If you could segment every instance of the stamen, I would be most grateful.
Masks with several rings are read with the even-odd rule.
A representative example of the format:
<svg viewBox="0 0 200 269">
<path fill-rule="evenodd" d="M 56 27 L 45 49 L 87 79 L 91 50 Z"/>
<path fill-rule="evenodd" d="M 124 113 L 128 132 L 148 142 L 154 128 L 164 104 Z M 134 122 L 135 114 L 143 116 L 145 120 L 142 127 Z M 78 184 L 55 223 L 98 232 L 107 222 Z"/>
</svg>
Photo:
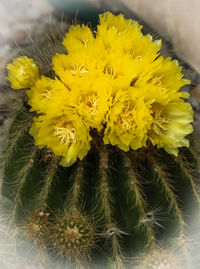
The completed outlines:
<svg viewBox="0 0 200 269">
<path fill-rule="evenodd" d="M 88 40 L 84 38 L 82 38 L 82 43 L 83 43 L 86 48 L 87 46 Z"/>
<path fill-rule="evenodd" d="M 80 77 L 85 73 L 88 73 L 88 70 L 84 64 L 80 65 L 76 65 L 72 64 L 70 66 L 70 70 L 72 74 L 72 75 L 76 75 Z"/>
<path fill-rule="evenodd" d="M 130 130 L 132 126 L 133 118 L 130 112 L 128 113 L 126 114 L 128 115 L 119 116 L 120 124 L 122 129 L 128 131 Z"/>
<path fill-rule="evenodd" d="M 84 101 L 85 105 L 85 106 L 89 111 L 89 113 L 93 116 L 95 116 L 98 111 L 98 105 L 99 99 L 94 92 L 92 95 L 91 93 L 88 97 L 87 95 Z"/>
<path fill-rule="evenodd" d="M 167 130 L 168 121 L 165 118 L 163 114 L 161 109 L 156 109 L 153 114 L 153 116 L 154 120 L 152 124 L 153 130 L 154 130 L 156 134 L 160 135 L 164 135 L 166 130 Z"/>
<path fill-rule="evenodd" d="M 117 75 L 115 70 L 107 64 L 104 69 L 104 73 L 110 75 L 112 79 L 113 77 L 113 79 L 117 78 Z"/>
<path fill-rule="evenodd" d="M 132 49 L 128 51 L 127 54 L 129 56 L 132 58 L 134 57 L 135 51 Z"/>
<path fill-rule="evenodd" d="M 143 58 L 141 57 L 143 56 L 139 55 L 134 58 L 137 60 L 141 60 Z"/>
<path fill-rule="evenodd" d="M 76 133 L 75 134 L 76 129 L 73 126 L 71 122 L 66 122 L 61 120 L 61 122 L 57 122 L 59 123 L 54 127 L 54 131 L 53 135 L 58 137 L 61 141 L 61 143 L 67 144 L 72 142 L 75 143 L 77 142 Z"/>
<path fill-rule="evenodd" d="M 47 87 L 43 89 L 43 93 L 41 95 L 42 97 L 47 98 L 52 98 L 53 94 L 52 89 L 53 88 Z"/>
<path fill-rule="evenodd" d="M 133 106 L 129 105 L 131 104 L 127 102 L 126 106 L 125 107 L 122 111 L 121 115 L 119 115 L 118 120 L 119 125 L 123 130 L 127 131 L 131 130 L 131 127 L 132 129 L 134 119 L 132 114 Z"/>
<path fill-rule="evenodd" d="M 152 78 L 147 81 L 149 82 L 156 86 L 161 86 L 162 84 L 161 80 L 161 76 L 156 76 Z"/>
<path fill-rule="evenodd" d="M 137 55 L 137 57 L 134 49 L 132 49 L 128 51 L 127 55 L 131 57 L 133 59 L 139 60 L 143 57 L 141 55 Z"/>
</svg>

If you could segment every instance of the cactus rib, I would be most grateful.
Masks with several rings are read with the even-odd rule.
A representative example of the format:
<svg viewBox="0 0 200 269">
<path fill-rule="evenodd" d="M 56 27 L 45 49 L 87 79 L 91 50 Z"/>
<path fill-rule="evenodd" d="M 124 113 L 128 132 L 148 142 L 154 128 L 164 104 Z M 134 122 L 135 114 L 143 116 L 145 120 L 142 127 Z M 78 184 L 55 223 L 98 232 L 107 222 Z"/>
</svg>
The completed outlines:
<svg viewBox="0 0 200 269">
<path fill-rule="evenodd" d="M 133 167 L 133 163 L 132 163 L 130 158 L 125 154 L 123 153 L 124 160 L 125 164 L 125 166 L 128 170 L 128 182 L 129 192 L 132 197 L 135 197 L 135 204 L 133 200 L 131 201 L 133 202 L 132 207 L 137 206 L 139 210 L 141 219 L 145 217 L 148 212 L 148 205 L 144 197 L 144 193 L 142 189 L 141 184 L 138 179 L 138 176 Z M 150 244 L 154 244 L 155 242 L 155 234 L 152 226 L 148 225 L 145 225 L 145 228 L 147 236 L 147 242 Z"/>
<path fill-rule="evenodd" d="M 113 201 L 111 197 L 109 181 L 109 176 L 110 172 L 109 165 L 109 151 L 105 146 L 99 149 L 99 151 L 100 164 L 99 165 L 99 184 L 97 188 L 97 192 L 99 196 L 98 199 L 98 203 L 100 204 L 101 216 L 104 218 L 105 222 L 105 227 L 106 233 L 110 228 L 114 228 L 115 232 L 110 235 L 111 247 L 112 255 L 112 259 L 111 263 L 113 264 L 115 269 L 121 269 L 125 268 L 125 258 L 123 255 L 119 241 L 119 236 L 117 232 L 118 231 L 116 222 L 115 221 L 113 217 L 112 208 L 112 203 Z"/>
<path fill-rule="evenodd" d="M 179 206 L 178 203 L 178 199 L 176 195 L 173 190 L 174 189 L 172 184 L 170 181 L 170 175 L 167 173 L 165 168 L 163 164 L 152 155 L 150 156 L 148 156 L 150 163 L 152 164 L 155 171 L 158 177 L 157 176 L 158 181 L 160 181 L 165 191 L 167 199 L 168 199 L 170 207 L 168 208 L 173 209 L 174 213 L 178 220 L 180 225 L 179 228 L 180 235 L 184 234 L 185 224 L 182 211 Z"/>
<path fill-rule="evenodd" d="M 177 158 L 175 158 L 175 160 L 179 165 L 181 169 L 187 178 L 190 182 L 195 196 L 199 204 L 200 202 L 200 192 L 199 187 L 195 181 L 193 176 L 192 173 L 192 167 L 189 167 L 190 165 L 187 161 L 185 156 L 181 155 L 183 154 L 179 154 Z M 194 168 L 193 170 L 195 171 Z"/>
<path fill-rule="evenodd" d="M 18 208 L 21 203 L 22 203 L 21 198 L 21 193 L 26 182 L 27 181 L 27 177 L 34 162 L 35 154 L 36 156 L 37 149 L 34 145 L 32 149 L 31 147 L 31 152 L 27 162 L 25 166 L 20 170 L 17 176 L 17 180 L 16 178 L 17 184 L 17 188 L 15 194 L 13 205 L 11 221 L 12 223 L 16 217 Z"/>
<path fill-rule="evenodd" d="M 45 177 L 44 178 L 44 185 L 41 190 L 39 195 L 38 200 L 39 201 L 41 205 L 47 203 L 48 196 L 52 186 L 52 183 L 54 179 L 57 169 L 59 161 L 59 158 L 57 156 L 53 156 L 52 159 L 52 160 L 47 167 L 47 172 Z"/>
</svg>

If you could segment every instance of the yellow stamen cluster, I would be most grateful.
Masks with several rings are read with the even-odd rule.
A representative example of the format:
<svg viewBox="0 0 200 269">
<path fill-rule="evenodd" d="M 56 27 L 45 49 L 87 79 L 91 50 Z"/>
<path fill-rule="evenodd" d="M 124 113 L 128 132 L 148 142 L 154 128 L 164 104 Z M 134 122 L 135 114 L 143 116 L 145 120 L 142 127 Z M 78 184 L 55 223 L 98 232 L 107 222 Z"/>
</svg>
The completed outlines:
<svg viewBox="0 0 200 269">
<path fill-rule="evenodd" d="M 88 26 L 83 25 L 72 26 L 64 39 L 63 44 L 67 50 L 67 54 L 56 54 L 51 61 L 56 75 L 54 79 L 42 75 L 39 79 L 38 71 L 31 60 L 26 57 L 21 57 L 14 60 L 13 64 L 8 65 L 10 79 L 13 88 L 30 88 L 26 91 L 29 98 L 28 102 L 31 107 L 31 111 L 36 111 L 40 116 L 35 118 L 30 133 L 34 136 L 36 144 L 41 148 L 45 146 L 52 149 L 54 153 L 63 157 L 61 164 L 65 166 L 71 165 L 77 158 L 82 159 L 87 153 L 90 148 L 90 130 L 95 128 L 100 133 L 105 144 L 117 145 L 122 150 L 127 151 L 131 148 L 135 150 L 147 146 L 148 141 L 160 148 L 164 148 L 168 153 L 178 155 L 178 147 L 189 146 L 186 136 L 192 132 L 193 111 L 190 105 L 183 100 L 188 94 L 179 90 L 190 81 L 184 79 L 177 61 L 162 57 L 159 53 L 161 46 L 161 40 L 153 41 L 152 36 L 142 34 L 140 25 L 135 21 L 125 19 L 121 14 L 117 16 L 107 12 L 100 16 L 100 22 L 94 35 Z M 27 75 L 30 75 L 30 84 L 27 79 Z M 21 67 L 24 71 L 21 74 Z M 21 75 L 26 73 L 25 77 Z"/>
<path fill-rule="evenodd" d="M 66 121 L 64 122 L 60 120 L 59 121 L 54 127 L 55 130 L 54 131 L 53 135 L 58 137 L 61 141 L 61 143 L 66 143 L 64 144 L 72 143 L 76 143 L 77 141 L 76 134 L 76 130 L 73 125 L 71 121 Z"/>
</svg>

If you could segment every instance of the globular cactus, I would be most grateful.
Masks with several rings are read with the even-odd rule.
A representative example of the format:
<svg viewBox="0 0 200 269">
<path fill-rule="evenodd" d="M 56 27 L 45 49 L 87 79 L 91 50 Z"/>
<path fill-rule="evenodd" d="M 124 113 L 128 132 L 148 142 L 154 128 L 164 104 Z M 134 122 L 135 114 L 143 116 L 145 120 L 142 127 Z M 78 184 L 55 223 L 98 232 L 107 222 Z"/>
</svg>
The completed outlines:
<svg viewBox="0 0 200 269">
<path fill-rule="evenodd" d="M 53 58 L 53 70 L 49 58 L 43 59 L 41 54 L 33 60 L 25 56 L 19 57 L 8 65 L 9 79 L 14 89 L 28 88 L 22 99 L 21 106 L 11 125 L 3 158 L 3 177 L 1 189 L 2 195 L 13 202 L 8 214 L 10 223 L 19 227 L 19 234 L 46 255 L 46 261 L 53 259 L 59 268 L 152 268 L 159 269 L 180 268 L 185 258 L 185 268 L 191 268 L 192 264 L 186 238 L 190 220 L 193 214 L 199 214 L 199 204 L 200 200 L 198 179 L 199 159 L 198 139 L 192 131 L 192 110 L 189 103 L 182 99 L 189 96 L 179 89 L 190 81 L 182 78 L 181 69 L 177 62 L 159 55 L 161 41 L 152 41 L 152 37 L 142 35 L 141 28 L 136 21 L 124 19 L 122 15 L 114 16 L 110 12 L 100 16 L 100 23 L 94 35 L 87 26 L 77 26 L 70 28 L 63 42 L 69 54 L 56 54 Z M 58 48 L 58 43 L 54 40 L 51 46 L 50 58 Z M 178 258 L 172 253 L 177 249 L 181 249 L 182 256 Z M 59 52 L 65 50 L 59 42 Z"/>
</svg>

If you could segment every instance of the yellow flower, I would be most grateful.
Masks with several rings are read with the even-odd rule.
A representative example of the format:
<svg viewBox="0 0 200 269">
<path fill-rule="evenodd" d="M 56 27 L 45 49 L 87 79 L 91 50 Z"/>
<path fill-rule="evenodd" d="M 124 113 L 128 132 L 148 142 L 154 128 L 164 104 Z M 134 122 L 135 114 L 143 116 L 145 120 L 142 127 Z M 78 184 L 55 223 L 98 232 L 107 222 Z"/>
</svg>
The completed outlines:
<svg viewBox="0 0 200 269">
<path fill-rule="evenodd" d="M 70 92 L 68 101 L 70 106 L 74 108 L 81 117 L 83 117 L 87 125 L 88 125 L 92 128 L 96 128 L 99 132 L 102 129 L 103 125 L 106 121 L 106 117 L 109 110 L 111 95 L 111 89 L 109 86 L 109 80 L 103 76 L 95 79 L 95 83 L 93 83 L 93 77 L 86 78 L 80 81 L 77 77 L 77 83 L 74 87 L 72 91 Z"/>
<path fill-rule="evenodd" d="M 31 107 L 30 111 L 36 111 L 41 113 L 45 113 L 48 109 L 52 111 L 52 102 L 58 107 L 62 107 L 63 103 L 67 101 L 68 91 L 68 90 L 60 80 L 56 79 L 54 80 L 50 78 L 41 75 L 41 79 L 38 79 L 35 84 L 31 89 L 26 91 L 27 94 L 29 98 L 28 103 Z"/>
<path fill-rule="evenodd" d="M 152 41 L 152 36 L 148 35 L 144 36 L 141 31 L 142 27 L 138 23 L 138 22 L 130 19 L 126 20 L 122 14 L 116 16 L 109 12 L 100 15 L 100 25 L 97 26 L 97 39 L 103 40 L 106 49 L 110 52 L 122 53 L 120 56 L 126 54 L 133 60 L 139 60 L 143 58 L 147 61 L 151 61 L 155 59 L 158 55 L 158 51 L 160 50 L 161 46 L 161 40 Z"/>
<path fill-rule="evenodd" d="M 125 151 L 131 149 L 135 150 L 142 147 L 146 147 L 149 141 L 159 148 L 164 148 L 168 153 L 177 155 L 179 147 L 188 146 L 187 135 L 193 131 L 191 125 L 193 114 L 191 106 L 183 100 L 189 95 L 179 89 L 190 82 L 182 77 L 181 68 L 176 60 L 160 56 L 161 40 L 153 40 L 152 36 L 142 34 L 142 27 L 134 20 L 126 20 L 122 14 L 116 16 L 109 12 L 100 15 L 100 22 L 94 34 L 88 26 L 78 25 L 70 28 L 63 41 L 67 54 L 56 54 L 52 59 L 52 64 L 56 77 L 49 78 L 42 75 L 39 80 L 39 72 L 32 59 L 21 57 L 14 60 L 12 64 L 8 65 L 9 77 L 13 87 L 17 89 L 26 87 L 31 88 L 26 91 L 29 98 L 28 102 L 31 107 L 31 111 L 35 111 L 41 115 L 34 119 L 31 131 L 36 143 L 40 147 L 46 146 L 52 149 L 55 154 L 62 156 L 61 165 L 68 166 L 75 162 L 77 158 L 82 159 L 87 153 L 90 148 L 91 138 L 89 134 L 90 130 L 95 128 L 99 135 L 103 137 L 104 143 L 114 145 Z"/>
<path fill-rule="evenodd" d="M 104 139 L 104 143 L 107 144 L 117 145 L 121 150 L 127 151 L 131 148 L 135 150 L 141 147 L 146 145 L 147 137 L 147 131 L 150 126 L 152 121 L 152 117 L 149 110 L 150 106 L 150 102 L 145 103 L 143 96 L 136 97 L 130 93 L 131 89 L 127 91 L 118 91 L 113 101 L 110 111 L 105 132 Z"/>
<path fill-rule="evenodd" d="M 153 119 L 151 126 L 147 133 L 148 138 L 153 144 L 158 146 L 158 148 L 164 148 L 169 153 L 177 156 L 179 147 L 189 147 L 189 140 L 185 137 L 193 131 L 191 123 L 193 120 L 193 111 L 191 105 L 183 100 L 183 99 L 188 97 L 188 93 L 179 91 L 181 87 L 189 83 L 190 81 L 182 78 L 181 67 L 179 66 L 177 61 L 171 61 L 171 58 L 164 59 L 162 56 L 154 62 L 158 61 L 151 70 L 150 72 L 142 74 L 135 83 L 135 84 L 131 91 L 137 95 L 136 91 L 143 94 L 145 102 L 152 101 L 151 112 Z"/>
<path fill-rule="evenodd" d="M 126 20 L 122 14 L 116 16 L 109 12 L 100 15 L 100 23 L 97 27 L 97 38 L 102 39 L 106 47 L 106 49 L 112 50 L 113 49 L 118 49 L 118 45 L 120 47 L 126 47 L 128 43 L 129 46 L 131 42 L 131 41 L 138 38 L 142 35 L 141 30 L 142 26 L 139 25 L 138 22 L 134 21 L 130 19 Z M 115 38 L 117 42 L 115 47 L 113 43 L 112 43 Z M 121 43 L 120 40 L 124 40 Z"/>
<path fill-rule="evenodd" d="M 131 19 L 125 19 L 123 14 L 115 15 L 110 12 L 106 12 L 104 13 L 99 15 L 100 21 L 100 25 L 104 25 L 109 29 L 114 27 L 120 33 L 135 29 L 139 31 L 142 29 L 142 26 L 138 24 L 138 22 Z"/>
<path fill-rule="evenodd" d="M 52 61 L 53 63 L 53 67 L 56 74 L 60 79 L 68 88 L 69 90 L 73 90 L 73 86 L 76 82 L 77 78 L 89 77 L 88 76 L 89 72 L 92 73 L 94 72 L 94 69 L 92 65 L 91 66 L 91 61 L 89 57 L 88 58 L 86 54 L 79 54 L 81 55 L 75 54 L 77 55 L 70 55 L 60 54 L 62 55 L 57 54 L 53 57 Z"/>
<path fill-rule="evenodd" d="M 174 100 L 170 101 L 167 105 L 163 105 L 155 102 L 151 107 L 152 113 L 153 121 L 150 128 L 148 132 L 148 136 L 153 145 L 157 145 L 159 148 L 163 148 L 169 153 L 177 156 L 179 147 L 189 147 L 189 140 L 184 138 L 194 130 L 191 124 L 190 124 L 193 120 L 193 111 L 191 105 L 187 103 L 180 99 Z"/>
<path fill-rule="evenodd" d="M 56 74 L 64 83 L 69 89 L 73 90 L 73 86 L 76 84 L 77 78 L 81 78 L 90 80 L 90 76 L 94 77 L 93 78 L 93 82 L 95 85 L 95 78 L 104 74 L 104 70 L 106 63 L 107 53 L 102 42 L 95 39 L 87 49 L 80 49 L 72 53 L 67 55 L 63 54 L 57 54 L 53 57 L 52 61 L 54 70 Z M 69 40 L 70 43 L 70 37 Z"/>
<path fill-rule="evenodd" d="M 34 118 L 34 121 L 31 128 L 30 133 L 35 139 L 35 144 L 40 148 L 46 147 L 51 149 L 57 156 L 62 156 L 61 165 L 67 167 L 72 165 L 78 158 L 82 160 L 86 155 L 90 148 L 90 142 L 91 138 L 89 134 L 89 130 L 79 116 L 75 114 L 70 110 L 65 110 L 62 114 L 60 113 L 56 114 L 55 112 L 53 116 L 45 115 L 39 116 L 38 118 Z"/>
<path fill-rule="evenodd" d="M 82 25 L 82 27 L 79 25 L 74 26 L 70 27 L 69 31 L 66 35 L 63 41 L 63 44 L 67 50 L 67 51 L 70 55 L 72 52 L 76 52 L 83 48 L 87 48 L 90 42 L 94 41 L 94 37 L 92 32 L 88 26 Z"/>
<path fill-rule="evenodd" d="M 13 63 L 8 64 L 7 67 L 8 71 L 8 75 L 7 79 L 11 82 L 11 87 L 14 89 L 18 89 L 29 88 L 33 86 L 39 77 L 39 72 L 38 68 L 32 59 L 29 58 L 25 56 L 21 56 L 13 60 Z"/>
<path fill-rule="evenodd" d="M 146 73 L 147 69 L 142 72 L 140 77 L 138 77 L 138 84 L 139 82 L 142 84 L 147 83 L 153 86 L 157 86 L 159 88 L 168 88 L 169 90 L 178 92 L 182 86 L 187 85 L 185 84 L 190 84 L 189 80 L 183 78 L 183 74 L 181 73 L 182 67 L 180 66 L 179 65 L 177 60 L 172 60 L 171 56 L 167 58 L 166 59 L 161 56 L 159 58 L 150 65 L 149 64 L 150 69 Z"/>
</svg>

